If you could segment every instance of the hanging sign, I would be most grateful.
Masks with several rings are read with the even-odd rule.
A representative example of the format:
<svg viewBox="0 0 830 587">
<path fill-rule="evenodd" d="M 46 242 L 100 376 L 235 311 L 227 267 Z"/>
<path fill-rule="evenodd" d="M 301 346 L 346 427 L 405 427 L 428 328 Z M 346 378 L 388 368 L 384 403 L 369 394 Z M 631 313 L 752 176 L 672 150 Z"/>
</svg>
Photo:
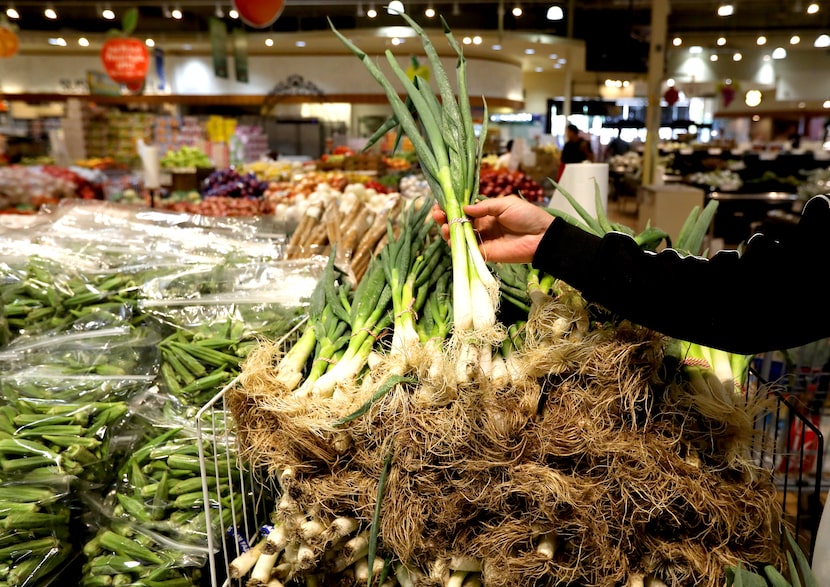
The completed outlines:
<svg viewBox="0 0 830 587">
<path fill-rule="evenodd" d="M 106 73 L 115 82 L 126 85 L 132 92 L 142 89 L 149 67 L 150 57 L 147 49 L 143 41 L 129 36 L 134 30 L 137 24 L 138 12 L 137 8 L 131 8 L 124 14 L 121 31 L 114 29 L 108 32 L 109 37 L 104 43 L 100 53 L 100 57 Z"/>
<path fill-rule="evenodd" d="M 210 20 L 209 34 L 210 38 L 213 64 L 215 77 L 224 78 L 228 78 L 227 49 L 227 29 L 224 22 L 218 18 L 212 17 Z"/>
<path fill-rule="evenodd" d="M 246 32 L 242 29 L 234 29 L 232 36 L 234 50 L 235 70 L 236 80 L 245 83 L 249 82 L 248 55 L 248 44 Z"/>
<path fill-rule="evenodd" d="M 239 13 L 241 19 L 250 26 L 256 28 L 264 28 L 269 26 L 279 17 L 283 10 L 285 2 L 284 0 L 234 0 L 233 4 Z"/>
<path fill-rule="evenodd" d="M 19 46 L 19 39 L 15 31 L 11 27 L 0 24 L 0 58 L 5 58 L 14 56 L 18 52 Z"/>
</svg>

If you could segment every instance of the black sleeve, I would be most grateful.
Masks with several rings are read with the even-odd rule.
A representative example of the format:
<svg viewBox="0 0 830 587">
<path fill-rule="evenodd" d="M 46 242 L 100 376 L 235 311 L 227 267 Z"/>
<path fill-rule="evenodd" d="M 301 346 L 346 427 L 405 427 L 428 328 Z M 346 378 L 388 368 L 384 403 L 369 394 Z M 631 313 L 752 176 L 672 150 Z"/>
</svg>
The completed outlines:
<svg viewBox="0 0 830 587">
<path fill-rule="evenodd" d="M 830 307 L 824 287 L 824 275 L 830 255 L 830 199 L 818 195 L 806 205 L 794 235 L 784 243 L 759 235 L 752 236 L 741 255 L 736 251 L 721 251 L 709 259 L 694 256 L 682 257 L 670 248 L 657 253 L 643 251 L 631 237 L 621 233 L 610 233 L 599 239 L 557 218 L 550 226 L 536 252 L 533 265 L 578 289 L 587 300 L 601 305 L 622 317 L 675 338 L 743 354 L 791 348 L 830 336 Z"/>
</svg>

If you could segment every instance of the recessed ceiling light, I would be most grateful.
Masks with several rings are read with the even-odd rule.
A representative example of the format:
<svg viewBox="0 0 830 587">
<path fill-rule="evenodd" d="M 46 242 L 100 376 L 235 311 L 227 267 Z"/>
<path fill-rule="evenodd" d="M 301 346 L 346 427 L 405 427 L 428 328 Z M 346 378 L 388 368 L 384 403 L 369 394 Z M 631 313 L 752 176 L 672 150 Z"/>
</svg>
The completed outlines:
<svg viewBox="0 0 830 587">
<path fill-rule="evenodd" d="M 512 13 L 514 17 L 518 17 L 522 16 L 523 12 L 521 6 L 517 4 L 512 10 Z"/>
<path fill-rule="evenodd" d="M 564 13 L 562 7 L 557 5 L 552 5 L 554 6 L 549 7 L 547 11 L 546 16 L 548 20 L 557 21 L 564 19 Z"/>
<path fill-rule="evenodd" d="M 718 61 L 718 56 L 717 54 L 713 54 L 711 55 L 710 56 L 710 61 L 714 62 Z"/>
<path fill-rule="evenodd" d="M 689 48 L 689 52 L 692 54 L 698 54 L 702 53 L 703 50 L 701 46 L 693 46 Z"/>
<path fill-rule="evenodd" d="M 739 52 L 737 52 L 733 54 L 733 61 L 741 61 L 742 59 L 742 54 Z"/>
<path fill-rule="evenodd" d="M 725 37 L 722 36 L 717 39 L 717 45 L 719 46 L 723 46 L 726 44 L 727 40 Z"/>
<path fill-rule="evenodd" d="M 774 59 L 778 60 L 783 59 L 787 57 L 787 52 L 785 48 L 781 47 L 776 47 L 778 48 L 775 48 L 771 55 L 772 59 Z"/>
<path fill-rule="evenodd" d="M 274 41 L 272 38 L 268 37 L 269 38 L 266 38 L 264 42 L 267 47 L 271 47 L 274 45 Z"/>
<path fill-rule="evenodd" d="M 679 37 L 674 37 L 672 41 L 673 46 L 678 47 L 682 45 L 682 39 Z"/>
<path fill-rule="evenodd" d="M 239 14 L 237 10 L 232 8 L 228 13 L 228 16 L 232 19 L 237 19 L 239 18 Z"/>
<path fill-rule="evenodd" d="M 80 37 L 78 40 L 78 45 L 84 47 L 88 47 L 90 44 L 88 39 L 84 37 Z"/>
<path fill-rule="evenodd" d="M 761 35 L 757 37 L 756 42 L 757 46 L 762 46 L 766 44 L 767 40 L 766 36 L 762 35 Z"/>
<path fill-rule="evenodd" d="M 823 102 L 823 108 L 830 108 L 830 100 L 827 100 Z"/>
<path fill-rule="evenodd" d="M 377 17 L 377 13 L 376 9 L 372 8 L 370 8 L 367 12 L 367 17 L 369 18 L 373 18 Z"/>
<path fill-rule="evenodd" d="M 188 51 L 192 50 L 192 45 L 188 43 L 187 43 L 182 46 L 182 48 L 183 50 Z"/>
<path fill-rule="evenodd" d="M 830 37 L 826 34 L 820 34 L 814 42 L 814 47 L 821 48 L 830 47 Z"/>
<path fill-rule="evenodd" d="M 807 8 L 807 13 L 810 14 L 814 14 L 818 13 L 820 9 L 820 5 L 817 3 L 811 3 Z"/>
<path fill-rule="evenodd" d="M 387 14 L 398 15 L 405 12 L 405 8 L 403 2 L 400 0 L 392 0 L 387 7 Z"/>
<path fill-rule="evenodd" d="M 553 53 L 549 55 L 549 58 L 554 60 L 558 58 L 558 54 L 554 53 Z"/>
<path fill-rule="evenodd" d="M 57 14 L 54 8 L 50 5 L 45 8 L 43 13 L 46 18 L 53 20 L 57 19 Z"/>
<path fill-rule="evenodd" d="M 424 14 L 427 18 L 431 18 L 435 17 L 436 13 L 435 10 L 432 6 L 428 6 L 425 10 Z"/>
<path fill-rule="evenodd" d="M 56 37 L 58 38 L 49 38 L 48 40 L 48 44 L 55 46 L 64 46 L 64 48 L 67 44 L 64 38 L 60 37 Z"/>
<path fill-rule="evenodd" d="M 498 44 L 495 44 L 490 48 L 495 51 L 500 51 L 502 48 L 502 46 Z"/>
<path fill-rule="evenodd" d="M 719 6 L 717 13 L 719 16 L 726 17 L 734 15 L 734 5 L 730 3 L 726 3 Z"/>
<path fill-rule="evenodd" d="M 466 37 L 463 37 L 462 42 L 463 44 L 468 45 L 472 43 L 472 38 L 468 36 L 464 36 Z"/>
<path fill-rule="evenodd" d="M 145 41 L 145 45 L 148 47 L 154 47 L 155 45 L 155 41 L 151 38 L 147 38 Z"/>
<path fill-rule="evenodd" d="M 474 45 L 480 45 L 482 42 L 482 37 L 475 35 L 472 40 Z"/>
<path fill-rule="evenodd" d="M 394 37 L 391 39 L 391 43 L 396 46 L 402 44 L 403 42 L 404 41 L 400 38 L 398 37 Z"/>
<path fill-rule="evenodd" d="M 19 13 L 14 6 L 9 6 L 6 10 L 6 14 L 8 18 L 13 19 L 15 20 L 20 18 L 20 14 Z"/>
<path fill-rule="evenodd" d="M 535 49 L 531 48 L 526 48 L 524 52 L 529 55 L 535 54 Z"/>
<path fill-rule="evenodd" d="M 790 44 L 793 45 L 799 44 L 801 40 L 799 35 L 793 35 L 790 39 Z"/>
<path fill-rule="evenodd" d="M 106 9 L 102 10 L 101 16 L 105 19 L 110 20 L 114 20 L 116 15 L 114 11 L 110 8 L 104 8 Z"/>
</svg>

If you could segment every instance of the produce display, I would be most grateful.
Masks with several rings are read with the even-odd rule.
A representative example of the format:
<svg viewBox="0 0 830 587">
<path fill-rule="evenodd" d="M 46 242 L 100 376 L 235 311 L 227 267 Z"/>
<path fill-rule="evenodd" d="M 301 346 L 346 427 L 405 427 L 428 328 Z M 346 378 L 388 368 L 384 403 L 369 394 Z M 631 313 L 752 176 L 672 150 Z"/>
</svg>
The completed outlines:
<svg viewBox="0 0 830 587">
<path fill-rule="evenodd" d="M 7 530 L 0 534 L 0 585 L 44 587 L 58 577 L 67 584 L 96 585 L 201 586 L 208 555 L 206 537 L 242 514 L 244 494 L 231 494 L 230 484 L 243 470 L 218 472 L 209 503 L 204 500 L 194 413 L 239 372 L 239 365 L 260 338 L 279 338 L 304 316 L 308 298 L 323 270 L 325 259 L 284 261 L 285 238 L 263 233 L 259 222 L 189 216 L 157 211 L 149 216 L 140 210 L 99 202 L 81 202 L 52 211 L 29 229 L 0 234 L 0 359 L 4 366 L 0 379 L 0 515 Z M 233 434 L 222 418 L 213 417 L 202 423 L 205 464 L 219 458 L 236 461 Z M 215 521 L 207 525 L 207 506 L 216 510 Z"/>
<path fill-rule="evenodd" d="M 403 208 L 398 221 L 387 224 L 387 239 L 358 281 L 337 266 L 333 249 L 298 339 L 288 350 L 267 341 L 247 355 L 238 383 L 227 396 L 245 462 L 270 472 L 270 484 L 279 489 L 268 527 L 230 566 L 230 574 L 249 584 L 416 585 L 720 585 L 746 576 L 740 569 L 783 568 L 790 553 L 781 549 L 782 513 L 770 475 L 750 459 L 754 420 L 764 403 L 743 387 L 747 359 L 664 338 L 585 302 L 575 290 L 527 266 L 487 264 L 481 257 L 475 235 L 460 208 L 478 193 L 479 151 L 466 92 L 465 61 L 459 45 L 445 24 L 446 39 L 458 55 L 455 83 L 451 83 L 429 38 L 407 14 L 400 14 L 422 39 L 441 101 L 421 78 L 409 79 L 390 51 L 387 64 L 408 95 L 406 103 L 371 58 L 335 31 L 383 87 L 395 112 L 383 132 L 400 127 L 412 142 L 433 196 L 448 214 L 451 248 L 443 241 L 429 215 L 431 198 Z M 696 211 L 674 242 L 682 254 L 699 253 L 713 210 Z M 603 217 L 581 216 L 588 231 L 630 230 Z M 668 235 L 652 227 L 635 238 L 653 251 Z M 790 563 L 791 576 L 807 577 L 803 568 Z"/>
<path fill-rule="evenodd" d="M 36 165 L 32 166 L 12 165 L 0 168 L 0 212 L 11 213 L 34 213 L 45 204 L 54 204 L 65 198 L 100 199 L 102 195 L 101 183 L 103 179 L 98 173 L 81 167 L 67 168 L 50 165 Z"/>
<path fill-rule="evenodd" d="M 159 162 L 162 168 L 173 169 L 182 169 L 213 168 L 213 163 L 204 151 L 199 148 L 185 145 L 173 150 L 169 150 L 161 158 Z"/>
<path fill-rule="evenodd" d="M 512 171 L 505 168 L 482 166 L 480 174 L 480 194 L 489 197 L 496 197 L 514 194 L 520 195 L 529 201 L 535 202 L 544 200 L 544 189 L 538 182 L 528 176 L 523 172 L 518 170 Z"/>
</svg>

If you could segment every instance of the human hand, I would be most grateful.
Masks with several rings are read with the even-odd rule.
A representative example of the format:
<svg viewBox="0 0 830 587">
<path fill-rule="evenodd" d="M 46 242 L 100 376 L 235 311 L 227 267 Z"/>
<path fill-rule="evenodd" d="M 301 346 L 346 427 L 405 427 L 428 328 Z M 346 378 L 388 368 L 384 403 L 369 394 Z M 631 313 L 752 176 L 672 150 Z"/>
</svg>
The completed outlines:
<svg viewBox="0 0 830 587">
<path fill-rule="evenodd" d="M 473 227 L 480 239 L 480 249 L 485 261 L 513 263 L 527 263 L 531 262 L 541 239 L 554 219 L 552 215 L 542 208 L 516 196 L 489 198 L 464 207 L 463 211 L 471 220 Z M 433 218 L 441 225 L 444 238 L 448 240 L 449 230 L 446 214 L 436 205 L 433 209 Z"/>
</svg>

